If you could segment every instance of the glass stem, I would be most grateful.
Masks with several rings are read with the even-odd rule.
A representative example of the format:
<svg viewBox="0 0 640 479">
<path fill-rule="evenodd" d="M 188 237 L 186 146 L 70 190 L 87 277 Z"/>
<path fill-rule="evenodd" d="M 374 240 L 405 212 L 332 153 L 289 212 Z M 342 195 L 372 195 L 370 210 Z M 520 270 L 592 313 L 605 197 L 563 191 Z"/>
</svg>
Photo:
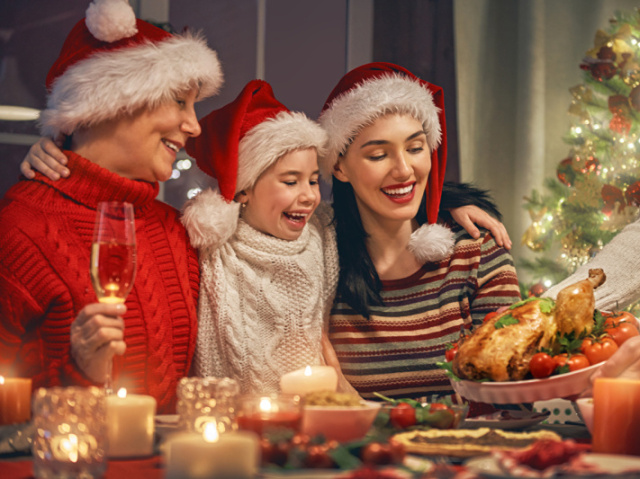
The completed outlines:
<svg viewBox="0 0 640 479">
<path fill-rule="evenodd" d="M 105 393 L 107 396 L 112 395 L 114 394 L 112 380 L 112 372 L 113 360 L 109 360 L 108 364 L 107 369 L 104 387 Z"/>
</svg>

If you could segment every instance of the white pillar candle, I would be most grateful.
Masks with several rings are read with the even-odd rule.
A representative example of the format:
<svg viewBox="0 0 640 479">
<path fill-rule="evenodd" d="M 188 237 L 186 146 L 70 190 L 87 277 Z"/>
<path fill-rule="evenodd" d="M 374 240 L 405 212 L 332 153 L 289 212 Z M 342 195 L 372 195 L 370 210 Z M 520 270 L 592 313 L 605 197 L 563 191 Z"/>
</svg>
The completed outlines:
<svg viewBox="0 0 640 479">
<path fill-rule="evenodd" d="M 165 447 L 166 459 L 166 479 L 253 479 L 258 470 L 260 458 L 258 436 L 251 432 L 242 431 L 226 433 L 205 439 L 207 433 L 205 429 L 205 438 L 202 434 L 192 433 L 180 433 L 169 438 Z"/>
<path fill-rule="evenodd" d="M 283 375 L 280 380 L 280 386 L 282 394 L 296 394 L 302 396 L 315 391 L 336 391 L 338 380 L 336 369 L 330 366 L 308 366 L 306 367 Z"/>
<path fill-rule="evenodd" d="M 108 396 L 106 399 L 108 444 L 107 457 L 139 457 L 152 455 L 153 451 L 154 419 L 156 408 L 156 401 L 152 396 L 133 394 L 126 394 L 126 390 L 121 389 L 117 395 Z"/>
</svg>

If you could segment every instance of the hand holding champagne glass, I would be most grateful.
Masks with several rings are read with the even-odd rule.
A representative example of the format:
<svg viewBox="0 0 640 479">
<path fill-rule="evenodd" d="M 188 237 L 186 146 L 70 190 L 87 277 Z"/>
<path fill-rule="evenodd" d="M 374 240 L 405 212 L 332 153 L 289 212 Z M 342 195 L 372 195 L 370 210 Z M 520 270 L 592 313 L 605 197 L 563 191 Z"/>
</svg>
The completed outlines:
<svg viewBox="0 0 640 479">
<path fill-rule="evenodd" d="M 126 298 L 133 286 L 135 276 L 136 262 L 135 226 L 133 208 L 132 204 L 121 202 L 100 202 L 98 206 L 95 224 L 91 254 L 91 275 L 93 286 L 99 302 L 113 304 L 124 303 Z M 109 367 L 105 387 L 107 394 L 111 394 L 111 367 Z"/>
</svg>

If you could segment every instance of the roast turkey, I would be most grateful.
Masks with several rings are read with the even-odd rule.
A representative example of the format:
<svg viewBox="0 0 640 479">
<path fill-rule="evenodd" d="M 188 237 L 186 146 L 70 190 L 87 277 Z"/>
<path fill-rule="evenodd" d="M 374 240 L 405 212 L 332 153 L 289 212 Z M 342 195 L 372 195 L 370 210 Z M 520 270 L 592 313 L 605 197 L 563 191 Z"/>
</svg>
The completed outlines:
<svg viewBox="0 0 640 479">
<path fill-rule="evenodd" d="M 494 381 L 522 380 L 528 375 L 530 358 L 541 348 L 552 347 L 558 333 L 567 334 L 571 332 L 578 334 L 591 331 L 594 323 L 593 318 L 595 306 L 594 290 L 606 280 L 602 269 L 591 269 L 587 278 L 559 291 L 556 302 L 546 298 L 531 298 L 517 303 L 506 311 L 488 320 L 472 333 L 460 342 L 458 351 L 453 360 L 452 367 L 455 374 L 460 378 L 473 380 L 490 379 Z"/>
</svg>

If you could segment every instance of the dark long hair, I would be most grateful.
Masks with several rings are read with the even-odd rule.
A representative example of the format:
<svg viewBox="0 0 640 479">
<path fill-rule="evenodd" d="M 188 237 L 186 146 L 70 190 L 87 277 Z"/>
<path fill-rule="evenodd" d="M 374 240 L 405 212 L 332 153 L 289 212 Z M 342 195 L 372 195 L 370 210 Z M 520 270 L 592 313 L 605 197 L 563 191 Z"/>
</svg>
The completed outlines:
<svg viewBox="0 0 640 479">
<path fill-rule="evenodd" d="M 363 227 L 352 184 L 340 181 L 333 177 L 333 197 L 334 223 L 336 230 L 340 269 L 338 288 L 338 298 L 366 318 L 370 317 L 371 307 L 383 306 L 383 301 L 381 296 L 382 284 L 365 245 L 368 234 Z M 446 223 L 452 221 L 448 210 L 466 205 L 476 205 L 500 220 L 501 215 L 488 192 L 469 183 L 444 182 L 439 214 Z M 426 224 L 426 192 L 415 219 L 419 225 Z"/>
<path fill-rule="evenodd" d="M 370 307 L 375 306 L 383 306 L 383 301 L 381 296 L 382 284 L 366 247 L 366 240 L 368 235 L 363 226 L 351 183 L 339 181 L 333 176 L 333 205 L 340 269 L 337 294 L 340 300 L 347 304 L 358 313 L 368 319 L 370 315 Z M 426 195 L 424 195 L 416 219 L 420 225 L 426 223 Z"/>
</svg>

